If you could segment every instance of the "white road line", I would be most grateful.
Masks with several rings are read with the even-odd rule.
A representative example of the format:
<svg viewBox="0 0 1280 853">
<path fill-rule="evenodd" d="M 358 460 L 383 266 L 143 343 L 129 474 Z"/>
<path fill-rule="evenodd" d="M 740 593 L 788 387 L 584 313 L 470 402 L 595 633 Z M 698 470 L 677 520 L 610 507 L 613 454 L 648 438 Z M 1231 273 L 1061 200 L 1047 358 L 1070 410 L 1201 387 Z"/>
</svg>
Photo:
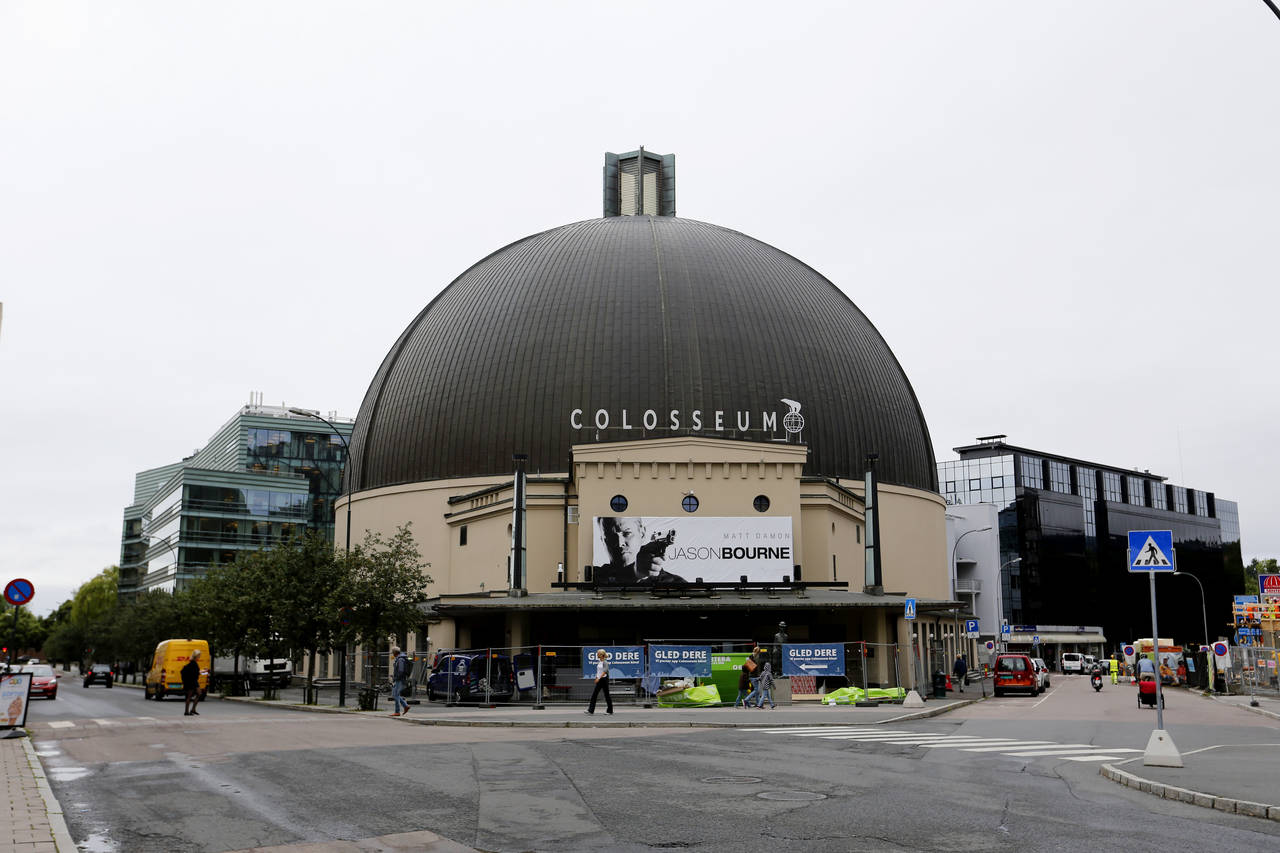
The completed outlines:
<svg viewBox="0 0 1280 853">
<path fill-rule="evenodd" d="M 905 740 L 932 740 L 957 737 L 961 736 L 938 735 L 932 734 L 908 735 L 910 734 L 902 734 L 872 737 L 860 735 L 833 735 L 828 737 L 832 739 L 854 740 L 871 743 L 890 742 Z"/>
<path fill-rule="evenodd" d="M 47 724 L 52 728 L 67 728 L 74 727 L 76 724 L 72 721 L 52 721 Z"/>
<path fill-rule="evenodd" d="M 829 735 L 825 735 L 816 733 L 802 735 L 806 737 L 833 737 L 838 736 L 848 738 L 853 738 L 871 741 L 879 741 L 889 739 L 917 737 L 937 737 L 942 735 L 924 733 L 914 734 L 906 732 L 869 734 L 865 733 L 845 733 L 837 732 Z"/>
<path fill-rule="evenodd" d="M 1107 753 L 1118 753 L 1137 752 L 1141 750 L 1119 749 L 1113 749 L 1101 747 L 1069 750 L 1055 749 L 1025 752 L 1006 752 L 1001 754 L 1006 756 L 1024 758 L 1054 756 L 1065 757 L 1069 755 L 1097 755 Z"/>
<path fill-rule="evenodd" d="M 827 729 L 784 733 L 798 737 L 820 737 L 835 733 L 848 734 L 860 733 L 857 729 L 849 729 L 829 728 Z M 904 736 L 909 733 L 903 732 L 896 733 L 882 733 L 886 736 Z M 872 736 L 869 732 L 866 736 Z"/>
<path fill-rule="evenodd" d="M 992 752 L 1011 749 L 1012 745 L 999 746 L 978 748 L 966 748 L 965 751 L 974 752 Z M 1035 746 L 1046 746 L 1052 744 L 1052 742 L 1046 741 L 1027 741 L 1023 744 L 1028 748 Z"/>
<path fill-rule="evenodd" d="M 108 727 L 120 725 L 120 721 L 112 719 L 95 719 L 92 721 L 103 727 Z"/>
<path fill-rule="evenodd" d="M 1051 696 L 1054 690 L 1049 690 L 1045 692 L 1044 697 L 1039 700 L 1032 705 L 1031 708 L 1033 710 L 1036 708 Z"/>
<path fill-rule="evenodd" d="M 822 732 L 845 731 L 850 732 L 861 731 L 871 733 L 875 732 L 884 733 L 896 733 L 896 730 L 887 730 L 879 727 L 862 725 L 864 726 L 819 726 L 803 727 L 747 728 L 741 731 L 752 733 L 793 734 L 807 732 Z"/>
<path fill-rule="evenodd" d="M 1024 747 L 1027 748 L 1046 745 L 1051 742 L 1039 741 L 1026 741 L 1008 740 L 1001 744 L 1002 739 L 994 738 L 984 739 L 983 742 L 1004 749 L 1011 749 Z M 933 746 L 932 744 L 922 744 L 926 747 Z M 938 744 L 938 746 L 947 746 L 950 744 Z M 979 744 L 972 744 L 975 746 Z"/>
<path fill-rule="evenodd" d="M 1109 755 L 1087 755 L 1085 756 L 1063 756 L 1064 760 L 1081 762 L 1090 761 L 1099 761 L 1120 760 L 1125 756 Z"/>
<path fill-rule="evenodd" d="M 955 736 L 946 737 L 890 740 L 880 742 L 894 744 L 943 745 L 957 745 L 974 746 L 985 744 L 998 745 L 1002 743 L 1001 739 Z M 1005 746 L 1017 746 L 1016 742 L 1003 741 Z"/>
</svg>

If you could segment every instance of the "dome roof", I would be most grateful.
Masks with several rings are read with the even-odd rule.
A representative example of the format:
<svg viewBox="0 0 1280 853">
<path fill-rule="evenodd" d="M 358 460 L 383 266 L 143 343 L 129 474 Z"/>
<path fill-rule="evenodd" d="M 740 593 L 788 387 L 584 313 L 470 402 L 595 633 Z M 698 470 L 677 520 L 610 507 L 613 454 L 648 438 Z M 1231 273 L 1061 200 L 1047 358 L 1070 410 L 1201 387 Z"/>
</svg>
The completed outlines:
<svg viewBox="0 0 1280 853">
<path fill-rule="evenodd" d="M 354 491 L 425 480 L 510 473 L 514 453 L 527 453 L 529 473 L 569 471 L 572 444 L 693 434 L 715 438 L 804 442 L 810 449 L 806 474 L 861 478 L 866 453 L 876 452 L 879 480 L 936 491 L 936 468 L 928 430 L 913 390 L 885 341 L 858 308 L 831 282 L 791 256 L 744 234 L 702 222 L 672 217 L 619 216 L 574 223 L 525 238 L 499 250 L 464 272 L 414 319 L 385 357 L 363 400 L 352 437 L 349 473 Z"/>
</svg>

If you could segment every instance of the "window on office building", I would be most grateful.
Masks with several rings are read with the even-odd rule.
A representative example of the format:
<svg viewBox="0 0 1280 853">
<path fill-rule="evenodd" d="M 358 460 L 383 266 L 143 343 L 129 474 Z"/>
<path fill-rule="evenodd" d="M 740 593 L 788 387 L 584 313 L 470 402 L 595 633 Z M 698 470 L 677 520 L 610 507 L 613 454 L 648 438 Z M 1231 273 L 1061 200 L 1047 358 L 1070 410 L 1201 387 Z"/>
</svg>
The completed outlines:
<svg viewBox="0 0 1280 853">
<path fill-rule="evenodd" d="M 1151 507 L 1163 510 L 1167 509 L 1165 490 L 1164 484 L 1152 481 L 1150 487 Z"/>
<path fill-rule="evenodd" d="M 1137 506 L 1146 506 L 1144 494 L 1144 480 L 1140 477 L 1130 475 L 1126 477 L 1128 492 L 1128 503 Z"/>
<path fill-rule="evenodd" d="M 1113 472 L 1103 471 L 1103 499 L 1110 502 L 1122 502 L 1121 476 L 1117 473 Z"/>
<path fill-rule="evenodd" d="M 1071 493 L 1070 478 L 1070 472 L 1068 464 L 1051 460 L 1049 461 L 1050 485 L 1051 490 L 1057 492 L 1067 494 Z"/>
<path fill-rule="evenodd" d="M 1021 457 L 1020 470 L 1022 485 L 1029 488 L 1043 489 L 1043 460 L 1038 457 L 1025 455 Z"/>
<path fill-rule="evenodd" d="M 1184 514 L 1188 512 L 1187 491 L 1184 487 L 1172 486 L 1170 488 L 1172 493 L 1174 510 Z"/>
<path fill-rule="evenodd" d="M 1199 490 L 1192 490 L 1194 514 L 1203 517 L 1209 517 L 1207 493 Z"/>
</svg>

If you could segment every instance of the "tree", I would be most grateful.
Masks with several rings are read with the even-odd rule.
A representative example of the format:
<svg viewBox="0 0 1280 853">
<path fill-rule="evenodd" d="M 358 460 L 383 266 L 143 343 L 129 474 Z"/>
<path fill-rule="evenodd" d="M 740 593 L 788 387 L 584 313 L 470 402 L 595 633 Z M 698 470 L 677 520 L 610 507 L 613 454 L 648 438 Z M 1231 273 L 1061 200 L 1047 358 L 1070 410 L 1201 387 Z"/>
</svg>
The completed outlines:
<svg viewBox="0 0 1280 853">
<path fill-rule="evenodd" d="M 157 644 L 162 640 L 182 636 L 188 633 L 187 626 L 189 619 L 185 617 L 183 603 L 185 598 L 183 594 L 175 595 L 159 590 L 151 590 L 140 594 L 132 601 L 117 610 L 111 629 L 111 642 L 118 660 L 134 663 L 138 669 L 145 669 L 149 663 Z"/>
<path fill-rule="evenodd" d="M 73 597 L 71 611 L 71 621 L 82 631 L 87 630 L 91 624 L 112 613 L 118 606 L 118 580 L 119 570 L 117 566 L 111 566 L 104 569 L 96 576 L 77 589 Z"/>
<path fill-rule="evenodd" d="M 363 541 L 338 560 L 343 565 L 342 580 L 329 599 L 329 612 L 335 615 L 343 606 L 351 609 L 350 623 L 340 636 L 345 641 L 353 640 L 375 648 L 391 634 L 399 634 L 419 627 L 425 617 L 420 605 L 428 596 L 428 587 L 433 580 L 423 571 L 431 565 L 424 563 L 411 533 L 410 525 L 406 524 L 387 540 L 375 532 L 367 532 Z"/>
<path fill-rule="evenodd" d="M 1276 558 L 1269 558 L 1263 559 L 1253 558 L 1245 568 L 1245 594 L 1260 594 L 1259 575 L 1264 574 L 1274 574 L 1278 572 L 1278 562 Z"/>
<path fill-rule="evenodd" d="M 263 564 L 266 571 L 263 580 L 274 602 L 273 629 L 289 650 L 308 652 L 307 677 L 309 685 L 314 675 L 315 654 L 332 650 L 338 627 L 337 612 L 329 605 L 329 597 L 333 590 L 341 585 L 346 566 L 337 559 L 331 541 L 317 532 L 311 531 L 301 537 L 295 537 L 271 550 Z"/>
</svg>

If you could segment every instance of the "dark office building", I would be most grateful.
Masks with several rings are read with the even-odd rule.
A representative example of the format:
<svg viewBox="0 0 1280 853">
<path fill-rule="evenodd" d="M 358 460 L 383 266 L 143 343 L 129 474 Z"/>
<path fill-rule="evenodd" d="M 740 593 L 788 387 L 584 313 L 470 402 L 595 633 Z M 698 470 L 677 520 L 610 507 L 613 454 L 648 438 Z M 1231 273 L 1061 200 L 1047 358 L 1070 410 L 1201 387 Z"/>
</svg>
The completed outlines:
<svg viewBox="0 0 1280 853">
<path fill-rule="evenodd" d="M 1178 571 L 1192 574 L 1203 585 L 1204 601 L 1194 579 L 1176 576 L 1157 577 L 1160 635 L 1185 643 L 1204 641 L 1207 628 L 1210 641 L 1227 634 L 1232 595 L 1244 590 L 1237 505 L 1207 492 L 1167 483 L 1165 477 L 1146 471 L 1125 469 L 1010 445 L 1002 435 L 979 438 L 977 444 L 954 448 L 961 459 L 939 463 L 939 488 L 949 504 L 993 503 L 999 507 L 1001 588 L 1004 618 L 1012 625 L 1101 625 L 1105 631 L 1108 653 L 1123 642 L 1151 635 L 1148 575 L 1127 571 L 1127 533 L 1131 530 L 1172 530 Z"/>
</svg>

